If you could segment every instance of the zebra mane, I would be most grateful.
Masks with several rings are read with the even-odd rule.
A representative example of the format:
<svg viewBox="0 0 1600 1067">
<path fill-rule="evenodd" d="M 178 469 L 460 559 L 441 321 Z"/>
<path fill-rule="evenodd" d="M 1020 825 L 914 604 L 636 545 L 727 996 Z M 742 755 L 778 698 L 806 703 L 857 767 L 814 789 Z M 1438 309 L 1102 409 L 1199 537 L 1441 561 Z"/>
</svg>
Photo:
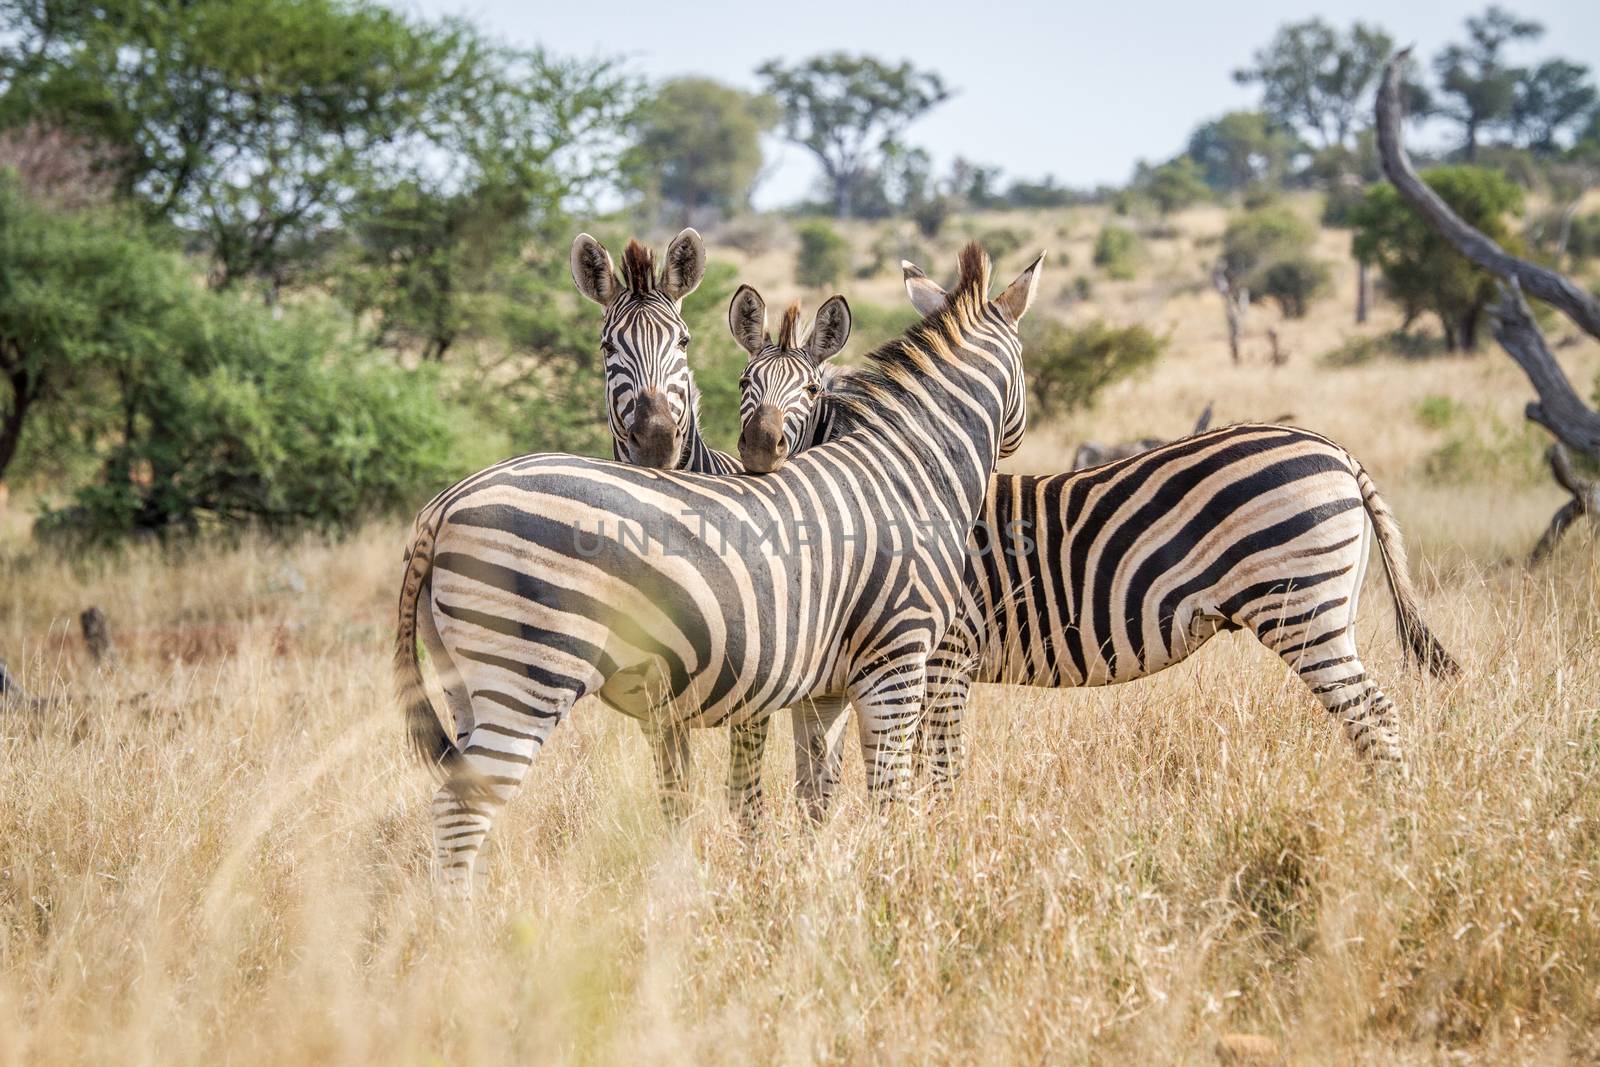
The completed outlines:
<svg viewBox="0 0 1600 1067">
<path fill-rule="evenodd" d="M 781 321 L 777 343 L 778 348 L 787 350 L 800 348 L 798 336 L 802 311 L 802 306 L 800 300 L 795 300 L 787 308 Z"/>
<path fill-rule="evenodd" d="M 964 247 L 959 256 L 960 275 L 940 309 L 907 329 L 901 337 L 892 340 L 865 354 L 865 365 L 835 379 L 836 384 L 830 394 L 836 410 L 835 436 L 863 427 L 883 426 L 886 418 L 902 417 L 900 399 L 907 393 L 919 390 L 918 379 L 933 372 L 937 362 L 955 357 L 962 337 L 980 322 L 987 302 L 991 268 L 989 257 L 975 240 Z"/>
<path fill-rule="evenodd" d="M 630 291 L 636 294 L 648 293 L 655 290 L 658 284 L 654 268 L 653 253 L 650 248 L 631 238 L 623 253 L 623 275 L 625 284 Z"/>
</svg>

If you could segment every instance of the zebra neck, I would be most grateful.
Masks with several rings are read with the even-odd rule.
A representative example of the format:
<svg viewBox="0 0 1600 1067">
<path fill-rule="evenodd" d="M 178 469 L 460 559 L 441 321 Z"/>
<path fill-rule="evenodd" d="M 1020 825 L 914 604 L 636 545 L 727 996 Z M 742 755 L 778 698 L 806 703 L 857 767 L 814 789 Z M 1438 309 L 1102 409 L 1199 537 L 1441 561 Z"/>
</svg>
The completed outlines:
<svg viewBox="0 0 1600 1067">
<path fill-rule="evenodd" d="M 691 374 L 689 381 L 689 421 L 684 443 L 677 469 L 692 472 L 722 474 L 743 472 L 742 464 L 734 457 L 709 445 L 702 433 L 699 421 L 698 407 L 700 394 Z"/>
</svg>

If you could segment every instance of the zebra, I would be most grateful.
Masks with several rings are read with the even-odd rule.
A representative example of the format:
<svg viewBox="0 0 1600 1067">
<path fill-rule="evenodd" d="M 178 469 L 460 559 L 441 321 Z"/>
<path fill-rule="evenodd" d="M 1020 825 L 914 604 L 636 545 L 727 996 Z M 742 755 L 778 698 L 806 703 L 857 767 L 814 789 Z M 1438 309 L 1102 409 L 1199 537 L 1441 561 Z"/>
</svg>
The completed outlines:
<svg viewBox="0 0 1600 1067">
<path fill-rule="evenodd" d="M 989 258 L 973 243 L 960 255 L 960 280 L 940 310 L 873 352 L 838 393 L 835 437 L 759 479 L 666 471 L 568 455 L 536 454 L 503 461 L 444 490 L 418 513 L 404 558 L 394 665 L 411 748 L 444 779 L 432 803 L 435 858 L 449 888 L 470 894 L 477 856 L 498 812 L 521 784 L 536 754 L 579 699 L 591 693 L 648 725 L 711 726 L 748 723 L 759 746 L 769 713 L 811 693 L 844 694 L 855 705 L 870 794 L 885 804 L 909 788 L 911 743 L 926 685 L 928 658 L 956 612 L 967 536 L 998 458 L 1017 448 L 1026 424 L 1018 324 L 1037 292 L 1040 259 L 991 300 Z M 417 637 L 429 628 L 465 699 L 446 699 L 458 721 L 455 738 L 444 728 L 423 680 Z"/>
<path fill-rule="evenodd" d="M 699 394 L 688 365 L 687 352 L 691 336 L 681 312 L 681 301 L 698 287 L 706 270 L 706 253 L 699 233 L 687 227 L 668 244 L 659 276 L 650 249 L 633 240 L 624 249 L 622 275 L 617 274 L 608 250 L 585 232 L 575 237 L 570 254 L 570 273 L 579 292 L 605 310 L 600 339 L 607 393 L 607 413 L 615 460 L 660 469 L 729 474 L 743 471 L 738 459 L 709 445 L 701 433 L 698 414 Z"/>
<path fill-rule="evenodd" d="M 1053 687 L 1100 686 L 1144 677 L 1179 663 L 1219 631 L 1246 629 L 1286 660 L 1342 727 L 1361 758 L 1406 773 L 1391 702 L 1366 673 L 1355 646 L 1354 624 L 1372 536 L 1377 540 L 1405 651 L 1439 677 L 1460 670 L 1420 615 L 1398 524 L 1362 465 L 1345 448 L 1311 431 L 1275 424 L 1240 424 L 1212 430 L 1101 466 L 1052 476 L 994 474 L 968 546 L 961 611 L 929 661 L 929 694 L 917 744 L 939 790 L 948 789 L 965 764 L 960 724 L 974 681 Z M 753 355 L 741 381 L 741 416 L 783 425 L 790 447 L 745 459 L 748 469 L 772 469 L 831 438 L 833 396 L 851 372 L 837 370 L 830 385 L 820 366 L 772 348 Z M 915 265 L 902 262 L 906 285 L 917 311 L 937 316 L 948 296 Z M 825 765 L 812 773 L 824 783 L 838 780 L 838 747 L 815 754 Z"/>
<path fill-rule="evenodd" d="M 649 467 L 717 474 L 739 473 L 745 469 L 740 460 L 705 443 L 698 420 L 698 392 L 686 357 L 690 336 L 680 304 L 703 280 L 706 258 L 700 234 L 687 227 L 667 246 L 662 274 L 657 275 L 651 250 L 631 240 L 624 251 L 620 277 L 605 246 L 585 232 L 575 237 L 570 254 L 570 271 L 577 290 L 605 310 L 600 339 L 614 459 Z M 683 786 L 691 765 L 688 727 L 663 724 L 651 736 L 663 809 L 669 819 L 681 819 L 688 805 Z M 761 805 L 760 747 L 746 724 L 736 723 L 730 730 L 730 754 L 727 791 L 731 808 L 748 821 Z M 800 742 L 816 731 L 819 719 L 838 721 L 837 697 L 798 702 L 791 712 L 796 742 L 797 792 L 803 805 L 814 806 L 817 784 L 802 774 L 815 765 Z M 851 322 L 847 302 L 837 296 L 823 305 L 806 344 L 819 361 L 833 357 L 849 337 Z M 742 287 L 730 303 L 730 317 L 748 311 Z M 796 323 L 786 318 L 784 328 L 792 333 Z"/>
</svg>

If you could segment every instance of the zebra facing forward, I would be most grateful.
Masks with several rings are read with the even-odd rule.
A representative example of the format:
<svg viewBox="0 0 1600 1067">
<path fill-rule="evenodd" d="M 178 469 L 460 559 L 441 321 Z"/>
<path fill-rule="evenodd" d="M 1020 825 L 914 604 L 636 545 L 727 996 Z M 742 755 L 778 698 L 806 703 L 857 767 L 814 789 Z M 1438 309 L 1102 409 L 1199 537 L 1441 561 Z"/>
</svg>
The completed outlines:
<svg viewBox="0 0 1600 1067">
<path fill-rule="evenodd" d="M 741 461 L 706 444 L 698 422 L 698 393 L 686 356 L 691 337 L 681 312 L 681 302 L 704 279 L 705 257 L 702 240 L 694 229 L 685 229 L 668 245 L 663 272 L 658 277 L 652 251 L 633 240 L 625 247 L 620 277 L 605 246 L 586 233 L 575 238 L 569 259 L 576 289 L 604 309 L 600 338 L 614 459 L 643 466 L 720 474 L 742 472 Z M 682 817 L 689 802 L 684 787 L 691 763 L 688 727 L 668 724 L 649 731 L 663 810 L 671 820 Z M 731 725 L 727 792 L 731 808 L 748 823 L 762 804 L 761 744 L 748 724 Z M 836 355 L 850 335 L 851 322 L 847 303 L 837 296 L 825 303 L 803 346 L 819 363 Z M 838 716 L 836 697 L 799 701 L 792 710 L 799 773 L 813 766 L 797 743 L 815 732 L 819 716 L 831 724 Z M 814 805 L 815 782 L 802 776 L 796 788 L 803 804 Z M 782 327 L 792 336 L 796 328 L 797 308 Z M 751 423 L 746 435 L 760 437 L 759 423 Z M 730 307 L 742 307 L 738 294 Z"/>
<path fill-rule="evenodd" d="M 938 785 L 946 787 L 962 768 L 961 720 L 974 681 L 1056 687 L 1099 686 L 1140 678 L 1175 665 L 1219 631 L 1246 629 L 1286 660 L 1344 729 L 1361 757 L 1405 769 L 1391 702 L 1368 676 L 1354 642 L 1357 603 L 1369 553 L 1369 533 L 1375 533 L 1406 650 L 1438 675 L 1450 676 L 1458 669 L 1420 616 L 1398 527 L 1362 465 L 1341 446 L 1314 433 L 1286 426 L 1245 424 L 1218 429 L 1103 466 L 1055 476 L 994 475 L 969 541 L 961 612 L 930 660 L 928 701 L 918 743 Z M 771 348 L 754 354 L 742 381 L 741 412 L 782 424 L 793 439 L 783 455 L 797 456 L 829 439 L 832 397 L 817 365 Z M 923 315 L 939 315 L 947 294 L 907 262 L 906 286 Z M 811 772 L 823 782 L 837 781 L 839 749 L 817 753 L 827 766 Z M 779 469 L 784 456 L 746 456 L 750 469 Z"/>
<path fill-rule="evenodd" d="M 470 889 L 476 858 L 498 812 L 520 785 L 538 751 L 578 700 L 591 693 L 651 725 L 717 726 L 741 721 L 763 726 L 771 712 L 811 693 L 845 693 L 857 709 L 869 791 L 893 796 L 909 783 L 910 748 L 925 689 L 928 658 L 957 611 L 967 537 L 997 459 L 1019 444 L 1026 417 L 1017 324 L 1035 296 L 1038 261 L 993 300 L 988 299 L 989 261 L 975 245 L 961 255 L 961 280 L 941 310 L 874 352 L 834 399 L 840 408 L 836 436 L 761 479 L 672 472 L 563 455 L 528 455 L 490 467 L 445 491 L 419 513 L 407 552 L 398 615 L 395 669 L 412 747 L 445 777 L 433 803 L 435 853 L 442 874 L 458 892 Z M 423 683 L 416 634 L 429 625 L 466 694 L 464 744 L 445 730 Z"/>
</svg>

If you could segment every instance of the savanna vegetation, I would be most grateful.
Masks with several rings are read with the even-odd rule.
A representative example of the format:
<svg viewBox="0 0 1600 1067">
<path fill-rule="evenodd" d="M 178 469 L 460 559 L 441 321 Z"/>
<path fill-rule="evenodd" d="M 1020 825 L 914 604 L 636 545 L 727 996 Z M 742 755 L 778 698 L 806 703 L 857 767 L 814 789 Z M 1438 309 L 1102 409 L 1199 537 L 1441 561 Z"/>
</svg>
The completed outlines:
<svg viewBox="0 0 1600 1067">
<path fill-rule="evenodd" d="M 695 77 L 648 84 L 626 62 L 507 45 L 467 19 L 434 21 L 353 0 L 241 0 L 79 6 L 0 0 L 0 572 L 0 835 L 0 1061 L 33 1063 L 168 1062 L 1211 1062 L 1225 1034 L 1261 1035 L 1294 1064 L 1587 1062 L 1599 1057 L 1600 557 L 1584 524 L 1536 568 L 1525 557 L 1565 494 L 1550 482 L 1527 377 L 1492 342 L 1493 278 L 1460 257 L 1382 179 L 1372 132 L 1372 92 L 1394 41 L 1378 26 L 1306 20 L 1269 33 L 1237 79 L 1259 91 L 1259 107 L 1202 120 L 1173 157 L 1142 162 L 1119 189 L 1075 189 L 960 159 L 939 164 L 916 143 L 917 121 L 962 87 L 900 58 L 844 53 L 762 62 L 742 89 Z M 727 299 L 746 280 L 776 304 L 845 292 L 856 320 L 846 361 L 911 322 L 897 263 L 908 257 L 940 278 L 965 240 L 984 242 L 1007 274 L 1047 247 L 1045 279 L 1025 334 L 1033 422 L 1008 470 L 1063 471 L 1077 442 L 1179 437 L 1210 404 L 1217 422 L 1284 418 L 1346 443 L 1371 472 L 1402 523 L 1427 616 L 1466 671 L 1451 685 L 1406 670 L 1376 574 L 1363 596 L 1362 651 L 1401 709 L 1412 781 L 1374 788 L 1296 681 L 1253 641 L 1223 637 L 1178 669 L 1114 690 L 979 689 L 969 721 L 972 768 L 950 802 L 880 815 L 869 809 L 853 753 L 839 811 L 816 831 L 790 805 L 786 721 L 767 755 L 770 817 L 755 841 L 741 839 L 720 795 L 726 737 L 696 736 L 695 815 L 670 831 L 656 809 L 648 747 L 618 715 L 581 705 L 496 831 L 487 888 L 471 908 L 442 905 L 428 882 L 426 783 L 405 758 L 388 676 L 398 558 L 409 512 L 456 476 L 519 450 L 608 452 L 594 309 L 571 291 L 565 248 L 580 228 L 617 250 L 634 234 L 660 245 L 684 224 L 704 231 L 712 268 L 685 306 L 707 433 L 732 444 L 742 355 L 726 334 Z M 1536 23 L 1492 7 L 1406 75 L 1407 108 L 1450 139 L 1423 177 L 1461 215 L 1509 248 L 1596 288 L 1600 261 L 1600 110 L 1589 71 L 1546 50 Z M 814 154 L 825 179 L 811 202 L 763 215 L 750 207 L 772 137 Z M 1600 344 L 1537 304 L 1535 314 L 1584 401 L 1600 393 Z M 110 618 L 114 653 L 96 662 L 81 648 L 74 620 L 92 604 Z"/>
</svg>

